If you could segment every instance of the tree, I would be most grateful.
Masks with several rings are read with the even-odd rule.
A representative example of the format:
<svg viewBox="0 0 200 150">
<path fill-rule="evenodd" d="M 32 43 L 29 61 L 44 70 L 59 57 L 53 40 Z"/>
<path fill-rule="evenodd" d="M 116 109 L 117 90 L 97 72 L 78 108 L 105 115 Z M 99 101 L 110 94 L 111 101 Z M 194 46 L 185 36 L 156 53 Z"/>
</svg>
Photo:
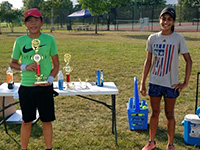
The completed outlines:
<svg viewBox="0 0 200 150">
<path fill-rule="evenodd" d="M 4 20 L 6 11 L 11 10 L 12 6 L 12 4 L 11 4 L 7 1 L 3 1 L 0 5 L 0 35 L 2 33 L 1 28 L 1 22 Z"/>
<path fill-rule="evenodd" d="M 154 14 L 153 14 L 155 6 L 161 5 L 165 6 L 166 2 L 166 0 L 130 0 L 132 1 L 132 5 L 135 6 L 136 6 L 140 8 L 140 18 L 141 18 L 145 17 L 142 15 L 144 14 L 143 10 L 146 10 L 147 7 L 152 8 L 152 18 L 154 18 Z"/>
<path fill-rule="evenodd" d="M 44 1 L 44 2 L 39 4 L 39 8 L 40 6 L 43 13 L 46 17 L 51 18 L 50 23 L 51 21 L 51 27 L 50 31 L 52 32 L 54 29 L 53 24 L 54 18 L 56 18 L 59 14 L 59 10 L 62 5 L 62 0 L 46 0 L 48 1 Z"/>
<path fill-rule="evenodd" d="M 95 34 L 97 34 L 97 26 L 98 16 L 101 15 L 107 14 L 107 13 L 111 11 L 112 8 L 119 6 L 123 4 L 125 4 L 131 1 L 127 0 L 101 0 L 95 1 L 97 0 L 80 0 L 79 2 L 81 6 L 82 9 L 86 9 L 90 10 L 91 14 L 95 17 Z"/>
<path fill-rule="evenodd" d="M 73 4 L 71 0 L 62 0 L 61 3 L 61 7 L 59 9 L 59 20 L 61 27 L 63 27 L 63 23 L 67 18 L 68 15 L 72 12 L 73 8 Z"/>
<path fill-rule="evenodd" d="M 17 10 L 10 10 L 6 11 L 6 13 L 4 15 L 4 19 L 8 24 L 11 30 L 11 32 L 14 32 L 14 28 L 15 24 L 21 22 L 22 19 L 21 19 L 23 15 L 22 16 L 22 12 L 20 10 L 16 9 Z"/>
<path fill-rule="evenodd" d="M 0 34 L 2 34 L 1 27 L 2 14 L 3 12 L 2 8 L 0 6 Z"/>
<path fill-rule="evenodd" d="M 33 8 L 38 8 L 40 11 L 40 9 L 39 5 L 40 7 L 39 3 L 40 5 L 43 1 L 44 3 L 44 0 L 23 0 L 24 6 L 26 11 L 27 10 Z"/>
<path fill-rule="evenodd" d="M 17 9 L 13 10 L 12 8 L 12 4 L 11 4 L 7 1 L 5 1 L 1 3 L 0 18 L 1 21 L 4 21 L 8 23 L 10 28 L 11 28 L 11 32 L 14 32 L 14 25 L 17 23 L 21 23 L 22 12 L 21 11 Z M 0 31 L 1 33 L 1 29 Z"/>
<path fill-rule="evenodd" d="M 181 21 L 193 21 L 193 18 L 199 18 L 199 10 L 200 2 L 197 0 L 189 0 L 191 1 L 185 0 L 178 0 L 178 4 L 180 5 L 180 16 L 179 16 Z"/>
<path fill-rule="evenodd" d="M 3 12 L 4 11 L 11 10 L 11 9 L 13 5 L 11 4 L 7 1 L 3 1 L 1 4 L 1 8 Z"/>
</svg>

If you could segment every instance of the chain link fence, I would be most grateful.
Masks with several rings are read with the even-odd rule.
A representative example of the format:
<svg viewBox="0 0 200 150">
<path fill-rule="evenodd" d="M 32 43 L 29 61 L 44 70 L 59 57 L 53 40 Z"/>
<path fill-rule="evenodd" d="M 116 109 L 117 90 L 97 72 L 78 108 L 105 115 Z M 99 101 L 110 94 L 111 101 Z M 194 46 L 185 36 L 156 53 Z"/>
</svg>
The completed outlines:
<svg viewBox="0 0 200 150">
<path fill-rule="evenodd" d="M 149 6 L 141 5 L 139 6 L 136 5 L 132 6 L 123 6 L 115 8 L 112 9 L 110 13 L 106 14 L 105 14 L 101 17 L 98 18 L 98 30 L 126 30 L 139 31 L 137 30 L 144 31 L 158 31 L 160 30 L 159 19 L 159 15 L 161 11 L 167 5 L 153 5 Z M 199 10 L 199 6 L 184 7 L 179 5 L 168 5 L 176 10 L 177 18 L 176 17 L 175 31 L 199 31 L 199 18 L 200 14 Z M 70 14 L 65 14 L 65 16 L 59 16 L 55 19 L 54 24 L 55 29 L 74 30 L 94 30 L 94 17 L 86 18 L 77 18 L 69 19 L 66 17 Z M 51 27 L 49 18 L 45 18 L 45 23 L 47 24 L 43 27 L 47 29 Z"/>
</svg>

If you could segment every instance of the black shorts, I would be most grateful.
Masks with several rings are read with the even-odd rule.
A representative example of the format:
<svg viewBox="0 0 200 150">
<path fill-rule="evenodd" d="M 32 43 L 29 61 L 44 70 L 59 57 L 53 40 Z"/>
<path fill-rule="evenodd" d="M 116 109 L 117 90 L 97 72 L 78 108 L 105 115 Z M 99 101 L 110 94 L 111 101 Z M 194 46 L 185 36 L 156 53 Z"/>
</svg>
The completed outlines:
<svg viewBox="0 0 200 150">
<path fill-rule="evenodd" d="M 169 98 L 177 98 L 179 96 L 179 92 L 177 89 L 176 91 L 172 88 L 162 86 L 149 83 L 148 94 L 150 96 L 154 97 L 158 97 L 163 96 Z"/>
<path fill-rule="evenodd" d="M 20 106 L 22 111 L 22 114 L 24 122 L 30 122 L 36 119 L 36 110 L 38 110 L 40 116 L 40 120 L 43 122 L 49 122 L 55 120 L 54 102 L 53 93 L 54 95 L 53 85 L 49 86 L 42 87 L 40 86 L 32 87 L 20 86 L 18 93 L 19 93 Z"/>
</svg>

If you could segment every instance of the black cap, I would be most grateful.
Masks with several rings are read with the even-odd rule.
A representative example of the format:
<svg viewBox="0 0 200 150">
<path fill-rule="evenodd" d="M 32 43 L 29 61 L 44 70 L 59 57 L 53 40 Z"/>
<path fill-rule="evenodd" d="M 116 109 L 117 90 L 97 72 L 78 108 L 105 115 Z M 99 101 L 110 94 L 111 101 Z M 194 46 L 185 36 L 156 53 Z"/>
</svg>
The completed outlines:
<svg viewBox="0 0 200 150">
<path fill-rule="evenodd" d="M 176 13 L 174 9 L 175 8 L 167 7 L 165 8 L 161 11 L 160 16 L 162 16 L 167 13 L 170 14 L 170 15 L 175 21 L 176 17 Z"/>
</svg>

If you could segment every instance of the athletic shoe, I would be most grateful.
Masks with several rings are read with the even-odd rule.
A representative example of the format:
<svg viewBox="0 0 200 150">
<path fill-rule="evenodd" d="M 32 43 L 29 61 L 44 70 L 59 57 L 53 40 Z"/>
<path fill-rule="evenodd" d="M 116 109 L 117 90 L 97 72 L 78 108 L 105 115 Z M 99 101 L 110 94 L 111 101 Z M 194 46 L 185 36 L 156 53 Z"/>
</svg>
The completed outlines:
<svg viewBox="0 0 200 150">
<path fill-rule="evenodd" d="M 156 142 L 154 141 L 155 142 L 149 141 L 148 142 L 145 146 L 144 146 L 142 150 L 151 150 L 156 147 Z"/>
<path fill-rule="evenodd" d="M 175 148 L 173 144 L 169 144 L 168 143 L 167 148 L 166 150 L 175 150 Z"/>
</svg>

